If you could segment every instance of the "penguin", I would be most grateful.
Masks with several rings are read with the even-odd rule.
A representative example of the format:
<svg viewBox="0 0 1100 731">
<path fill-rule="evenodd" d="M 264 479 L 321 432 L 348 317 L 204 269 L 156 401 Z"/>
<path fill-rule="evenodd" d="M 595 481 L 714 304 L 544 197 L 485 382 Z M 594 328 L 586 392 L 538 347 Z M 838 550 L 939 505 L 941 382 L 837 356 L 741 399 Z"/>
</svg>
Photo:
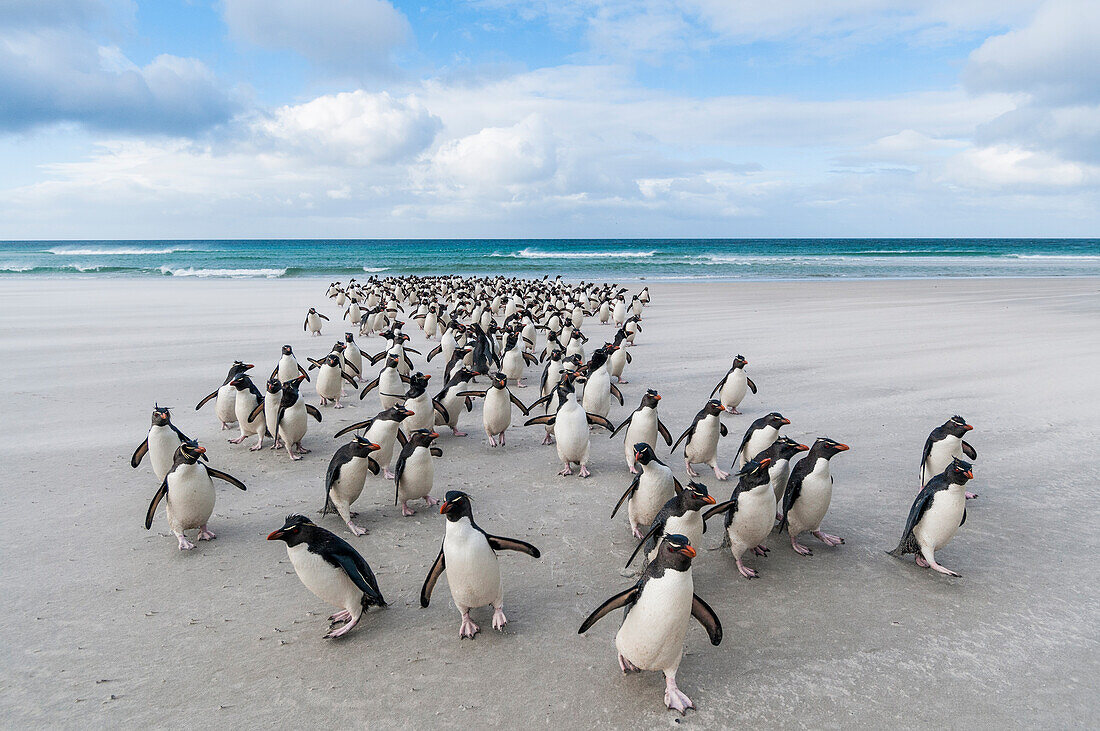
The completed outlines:
<svg viewBox="0 0 1100 731">
<path fill-rule="evenodd" d="M 784 435 L 780 435 L 775 442 L 755 457 L 766 457 L 771 459 L 768 469 L 769 482 L 778 505 L 781 509 L 784 495 L 790 474 L 790 461 L 797 453 L 808 451 L 809 447 L 793 440 Z M 780 520 L 783 516 L 780 508 L 776 515 L 776 520 Z"/>
<path fill-rule="evenodd" d="M 316 384 L 316 390 L 322 406 L 327 405 L 329 401 L 333 402 L 334 408 L 339 409 L 345 408 L 339 401 L 343 395 L 343 381 L 348 381 L 354 388 L 358 385 L 343 369 L 340 355 L 334 352 L 330 352 L 323 361 L 309 360 L 321 369 Z"/>
<path fill-rule="evenodd" d="M 458 419 L 463 409 L 467 411 L 472 410 L 472 402 L 470 397 L 464 397 L 459 394 L 464 390 L 463 386 L 476 376 L 475 372 L 463 365 L 448 379 L 444 387 L 437 395 L 435 399 L 443 408 L 442 412 L 437 412 L 435 419 L 435 426 L 447 425 L 455 437 L 464 437 L 468 434 L 457 429 Z"/>
<path fill-rule="evenodd" d="M 211 399 L 215 399 L 215 414 L 221 424 L 222 430 L 227 430 L 236 421 L 235 404 L 236 389 L 229 382 L 237 375 L 253 368 L 254 364 L 247 364 L 240 361 L 234 361 L 222 385 L 215 391 L 205 397 L 195 406 L 196 412 Z"/>
<path fill-rule="evenodd" d="M 316 309 L 311 307 L 307 313 L 303 326 L 303 331 L 308 331 L 313 336 L 320 336 L 322 327 L 321 320 L 329 321 L 329 318 L 323 314 L 319 313 Z"/>
<path fill-rule="evenodd" d="M 686 470 L 689 476 L 695 477 L 700 475 L 690 466 L 694 463 L 706 464 L 712 467 L 717 479 L 726 480 L 730 474 L 718 468 L 717 448 L 720 436 L 727 436 L 728 430 L 719 418 L 723 410 L 720 401 L 710 399 L 697 414 L 692 423 L 670 448 L 673 450 L 686 439 L 684 446 L 684 455 Z"/>
<path fill-rule="evenodd" d="M 508 379 L 516 383 L 518 388 L 527 388 L 523 383 L 525 365 L 535 365 L 538 361 L 532 354 L 524 350 L 518 333 L 510 333 L 506 341 L 504 354 L 501 360 L 501 372 L 505 373 Z"/>
<path fill-rule="evenodd" d="M 495 351 L 491 340 L 486 333 L 481 324 L 476 322 L 470 326 L 473 336 L 473 361 L 471 367 L 474 372 L 479 375 L 489 374 L 490 369 L 497 370 L 501 367 L 501 360 Z"/>
<path fill-rule="evenodd" d="M 155 404 L 151 419 L 151 426 L 145 440 L 137 447 L 130 460 L 131 467 L 136 469 L 144 457 L 148 452 L 154 473 L 162 481 L 173 465 L 175 453 L 181 443 L 192 441 L 171 422 L 169 409 Z"/>
<path fill-rule="evenodd" d="M 414 414 L 407 409 L 397 406 L 392 406 L 366 420 L 355 423 L 341 429 L 333 437 L 338 438 L 350 432 L 365 429 L 365 437 L 372 442 L 378 444 L 380 448 L 374 458 L 384 469 L 384 478 L 393 479 L 394 475 L 389 466 L 391 461 L 395 440 L 399 442 L 404 446 L 407 442 L 405 435 L 400 432 L 401 423 Z"/>
<path fill-rule="evenodd" d="M 943 472 L 955 458 L 962 459 L 964 456 L 970 460 L 977 460 L 976 450 L 961 437 L 974 428 L 963 417 L 956 415 L 931 432 L 925 443 L 921 461 L 920 482 L 922 487 L 933 477 Z M 978 498 L 978 494 L 966 491 L 966 499 Z"/>
<path fill-rule="evenodd" d="M 172 466 L 162 481 L 148 508 L 145 523 L 146 530 L 151 528 L 154 515 L 161 500 L 165 498 L 167 519 L 170 529 L 177 538 L 179 550 L 192 550 L 195 546 L 185 537 L 185 531 L 196 528 L 200 531 L 196 540 L 213 540 L 217 536 L 207 527 L 215 504 L 215 492 L 211 478 L 221 479 L 242 490 L 248 489 L 241 481 L 230 475 L 203 464 L 199 459 L 204 459 L 206 450 L 192 439 L 181 444 L 175 452 Z"/>
<path fill-rule="evenodd" d="M 304 376 L 306 381 L 310 380 L 306 370 L 301 367 L 294 356 L 292 346 L 288 344 L 282 346 L 280 361 L 272 372 L 271 377 L 280 382 L 283 382 L 292 380 L 300 375 Z"/>
<path fill-rule="evenodd" d="M 623 298 L 619 295 L 614 304 L 612 310 L 612 319 L 615 325 L 619 327 L 624 325 L 627 315 L 627 309 L 626 304 Z"/>
<path fill-rule="evenodd" d="M 626 333 L 624 345 L 633 347 L 636 335 L 643 330 L 640 323 L 640 316 L 634 315 L 626 320 L 622 326 Z"/>
<path fill-rule="evenodd" d="M 300 460 L 302 455 L 311 452 L 300 444 L 306 433 L 308 422 L 307 416 L 312 416 L 319 424 L 322 420 L 322 415 L 318 408 L 305 402 L 300 396 L 299 385 L 303 379 L 300 377 L 282 384 L 281 397 L 277 410 L 273 433 L 274 443 L 273 448 L 278 445 L 281 439 L 292 461 Z"/>
<path fill-rule="evenodd" d="M 345 348 L 344 352 L 345 364 L 345 371 L 354 378 L 359 381 L 366 380 L 362 377 L 363 367 L 363 358 L 361 350 L 355 341 L 353 332 L 345 332 Z"/>
<path fill-rule="evenodd" d="M 266 382 L 264 398 L 261 404 L 257 409 L 262 409 L 267 432 L 275 436 L 282 395 L 283 385 L 275 375 Z M 276 450 L 281 444 L 279 437 L 274 437 L 271 449 Z"/>
<path fill-rule="evenodd" d="M 657 407 L 661 397 L 657 391 L 649 388 L 642 398 L 638 408 L 611 433 L 611 439 L 623 428 L 628 427 L 625 436 L 624 446 L 627 466 L 631 474 L 637 474 L 636 463 L 636 444 L 643 443 L 650 445 L 656 444 L 658 435 L 665 440 L 666 445 L 671 447 L 672 443 L 671 435 L 664 423 L 660 421 L 657 411 Z"/>
<path fill-rule="evenodd" d="M 368 471 L 376 476 L 380 470 L 378 462 L 372 457 L 372 453 L 380 450 L 381 446 L 364 437 L 356 435 L 351 442 L 337 449 L 330 461 L 326 472 L 325 487 L 325 502 L 320 512 L 322 516 L 336 511 L 354 535 L 364 535 L 368 531 L 353 522 L 354 515 L 350 508 L 362 493 Z"/>
<path fill-rule="evenodd" d="M 386 607 L 387 603 L 380 592 L 375 575 L 366 561 L 350 544 L 329 531 L 316 525 L 303 515 L 296 514 L 287 516 L 284 526 L 268 535 L 267 540 L 281 540 L 286 543 L 288 556 L 300 580 L 315 596 L 341 610 L 328 618 L 331 624 L 323 639 L 333 639 L 345 636 L 359 621 L 370 606 Z"/>
<path fill-rule="evenodd" d="M 887 553 L 898 558 L 910 553 L 916 553 L 916 564 L 924 569 L 930 567 L 940 573 L 956 577 L 962 575 L 936 563 L 934 552 L 947 545 L 966 519 L 966 500 L 964 486 L 973 476 L 972 465 L 956 457 L 942 473 L 930 479 L 914 500 L 898 546 Z"/>
<path fill-rule="evenodd" d="M 476 397 L 485 399 L 483 410 L 483 424 L 492 447 L 498 446 L 497 437 L 501 446 L 505 446 L 505 432 L 511 423 L 512 407 L 513 403 L 525 416 L 529 416 L 529 410 L 508 388 L 508 376 L 501 371 L 491 375 L 491 382 L 489 388 L 483 391 L 462 391 L 458 395 L 462 397 Z"/>
<path fill-rule="evenodd" d="M 738 451 L 736 464 L 738 470 L 777 440 L 778 436 L 778 430 L 785 425 L 789 425 L 790 421 L 777 412 L 772 412 L 755 420 L 746 431 Z"/>
<path fill-rule="evenodd" d="M 639 526 L 649 526 L 665 504 L 683 489 L 679 482 L 673 475 L 671 469 L 657 458 L 650 444 L 641 442 L 633 444 L 634 460 L 642 465 L 642 470 L 637 473 L 611 513 L 612 520 L 624 502 L 627 502 L 628 516 L 633 536 L 638 539 L 644 537 Z"/>
<path fill-rule="evenodd" d="M 831 548 L 844 543 L 842 538 L 822 532 L 820 524 L 830 505 L 833 481 L 830 471 L 830 461 L 836 454 L 849 450 L 849 446 L 821 436 L 792 470 L 784 496 L 782 518 L 778 527 L 779 531 L 788 529 L 792 548 L 801 555 L 812 555 L 812 551 L 797 540 L 801 533 L 808 531 Z"/>
<path fill-rule="evenodd" d="M 749 362 L 739 353 L 735 358 L 730 369 L 712 390 L 711 397 L 718 393 L 720 402 L 728 413 L 736 415 L 742 414 L 737 408 L 743 399 L 747 390 L 751 390 L 752 394 L 757 394 L 757 386 L 745 373 L 744 368 Z"/>
<path fill-rule="evenodd" d="M 711 508 L 704 515 L 704 520 L 720 513 L 725 513 L 725 527 L 731 550 L 737 564 L 738 571 L 747 579 L 758 578 L 758 572 L 744 565 L 741 558 L 750 548 L 757 556 L 765 556 L 769 550 L 762 544 L 773 528 L 776 509 L 774 494 L 771 489 L 767 469 L 771 462 L 770 458 L 762 457 L 748 462 L 738 473 L 739 481 L 730 499 Z"/>
<path fill-rule="evenodd" d="M 443 375 L 444 381 L 449 381 L 459 367 L 465 365 L 467 360 L 469 360 L 473 350 L 471 346 L 467 345 L 463 345 L 454 350 L 450 359 L 445 366 Z"/>
<path fill-rule="evenodd" d="M 715 504 L 715 500 L 704 483 L 692 481 L 687 486 L 677 490 L 677 494 L 666 502 L 652 522 L 628 559 L 625 566 L 629 567 L 636 555 L 644 548 L 647 564 L 655 558 L 658 545 L 664 534 L 681 534 L 688 538 L 692 545 L 701 545 L 702 538 L 706 530 L 706 525 L 703 519 L 703 510 Z"/>
<path fill-rule="evenodd" d="M 378 388 L 380 402 L 383 409 L 389 408 L 397 404 L 402 399 L 403 385 L 409 382 L 409 377 L 401 374 L 398 368 L 400 360 L 398 354 L 388 354 L 383 368 L 377 377 L 368 383 L 359 394 L 359 399 L 363 400 L 368 393 L 374 389 Z"/>
<path fill-rule="evenodd" d="M 616 378 L 616 384 L 626 384 L 629 382 L 622 377 L 626 365 L 632 362 L 632 356 L 623 345 L 627 335 L 625 330 L 620 328 L 615 337 L 612 345 L 616 346 L 609 359 L 609 372 L 611 376 Z"/>
<path fill-rule="evenodd" d="M 722 639 L 721 623 L 709 605 L 695 594 L 691 566 L 696 551 L 685 536 L 671 533 L 662 539 L 655 559 L 649 563 L 635 585 L 607 600 L 586 619 L 577 632 L 583 634 L 605 615 L 620 607 L 624 607 L 624 618 L 615 640 L 620 668 L 624 674 L 644 670 L 662 670 L 666 683 L 664 702 L 668 708 L 684 713 L 695 704 L 677 687 L 676 674 L 683 655 L 683 644 L 690 619 L 694 617 L 706 629 L 712 645 L 718 646 Z"/>
<path fill-rule="evenodd" d="M 438 433 L 426 429 L 412 432 L 399 454 L 393 477 L 395 485 L 395 505 L 400 504 L 402 515 L 406 517 L 414 515 L 415 511 L 407 505 L 409 500 L 423 498 L 430 508 L 439 502 L 430 495 L 434 480 L 434 462 L 433 457 L 442 456 L 442 450 L 432 445 L 432 441 L 438 437 Z"/>
<path fill-rule="evenodd" d="M 445 422 L 450 420 L 449 412 L 437 401 L 428 395 L 427 388 L 431 375 L 422 373 L 418 371 L 409 376 L 408 390 L 404 394 L 403 405 L 406 410 L 411 411 L 412 415 L 402 422 L 401 429 L 406 435 L 417 429 L 431 429 L 435 422 L 435 415 L 438 414 Z"/>
<path fill-rule="evenodd" d="M 613 432 L 615 426 L 603 416 L 587 413 L 577 401 L 572 379 L 566 378 L 557 386 L 556 395 L 558 402 L 558 408 L 554 414 L 547 414 L 529 419 L 524 425 L 543 424 L 553 426 L 558 454 L 563 466 L 558 476 L 567 476 L 572 474 L 571 464 L 575 463 L 579 465 L 581 478 L 587 478 L 591 474 L 588 468 L 590 440 L 589 424 L 599 425 Z M 532 409 L 541 401 L 548 401 L 550 397 L 545 397 L 532 404 Z"/>
<path fill-rule="evenodd" d="M 442 355 L 445 362 L 449 362 L 458 343 L 457 336 L 463 334 L 463 326 L 456 322 L 453 326 L 445 328 L 440 337 L 440 343 L 428 353 L 425 360 L 429 362 L 437 355 Z"/>
<path fill-rule="evenodd" d="M 539 559 L 542 553 L 535 546 L 522 540 L 490 535 L 474 522 L 470 497 L 467 493 L 453 489 L 447 493 L 439 511 L 446 517 L 445 535 L 439 553 L 429 571 L 421 590 L 420 605 L 427 609 L 435 585 L 443 571 L 447 571 L 449 586 L 454 604 L 461 614 L 460 639 L 475 638 L 480 629 L 470 617 L 470 609 L 491 605 L 494 610 L 492 622 L 494 628 L 502 633 L 508 621 L 503 610 L 503 589 L 496 551 L 509 550 L 525 553 Z"/>
<path fill-rule="evenodd" d="M 240 444 L 248 437 L 254 434 L 258 435 L 258 441 L 254 446 L 250 447 L 250 451 L 262 450 L 263 440 L 267 432 L 266 424 L 262 414 L 264 396 L 255 385 L 247 374 L 241 373 L 234 377 L 230 383 L 237 391 L 234 402 L 235 412 L 240 432 L 238 438 L 226 440 L 233 444 Z"/>
<path fill-rule="evenodd" d="M 612 395 L 618 400 L 621 406 L 624 402 L 623 396 L 617 387 L 611 382 L 610 375 L 607 368 L 608 350 L 602 348 L 595 350 L 585 369 L 587 375 L 581 403 L 586 411 L 606 418 L 610 411 Z M 616 345 L 610 347 L 616 350 Z"/>
</svg>

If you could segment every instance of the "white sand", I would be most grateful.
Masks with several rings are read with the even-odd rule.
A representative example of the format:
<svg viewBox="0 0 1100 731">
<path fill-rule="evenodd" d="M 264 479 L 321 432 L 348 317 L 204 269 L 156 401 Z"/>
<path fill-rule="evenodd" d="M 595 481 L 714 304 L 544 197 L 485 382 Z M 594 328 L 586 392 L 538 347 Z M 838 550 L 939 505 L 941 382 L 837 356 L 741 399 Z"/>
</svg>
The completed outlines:
<svg viewBox="0 0 1100 731">
<path fill-rule="evenodd" d="M 349 539 L 374 567 L 391 608 L 372 612 L 342 643 L 321 640 L 330 611 L 296 579 L 282 544 L 263 540 L 292 511 L 316 517 L 336 429 L 377 411 L 375 395 L 310 427 L 305 461 L 227 444 L 209 405 L 196 414 L 193 404 L 219 384 L 233 358 L 254 361 L 260 386 L 287 341 L 303 359 L 322 355 L 344 329 L 321 281 L 0 280 L 0 349 L 5 365 L 0 441 L 5 505 L 0 517 L 2 592 L 0 702 L 5 726 L 199 725 L 358 726 L 661 727 L 679 717 L 663 708 L 659 675 L 620 676 L 612 642 L 618 619 L 608 617 L 582 638 L 575 631 L 589 610 L 633 581 L 619 574 L 632 545 L 625 516 L 607 517 L 628 480 L 619 438 L 595 437 L 592 479 L 558 478 L 554 448 L 539 446 L 541 427 L 510 429 L 506 449 L 490 450 L 480 428 L 480 406 L 462 418 L 470 438 L 442 437 L 435 495 L 457 486 L 473 494 L 476 519 L 490 532 L 527 539 L 542 548 L 543 559 L 502 553 L 509 627 L 503 637 L 490 629 L 488 611 L 475 614 L 484 631 L 474 642 L 458 640 L 458 616 L 441 581 L 429 609 L 418 608 L 418 590 L 442 540 L 443 518 L 420 506 L 415 518 L 400 518 L 390 482 L 373 480 L 357 506 L 370 535 L 354 539 L 333 517 L 321 523 Z M 702 550 L 695 567 L 697 592 L 713 606 L 725 627 L 725 641 L 714 649 L 699 626 L 690 629 L 679 685 L 699 706 L 683 723 L 699 727 L 1092 725 L 1100 712 L 1097 589 L 1100 280 L 1064 280 L 657 284 L 614 422 L 625 418 L 647 386 L 662 390 L 661 416 L 678 436 L 738 351 L 746 356 L 761 393 L 747 398 L 720 449 L 726 467 L 750 419 L 775 408 L 793 420 L 786 432 L 805 441 L 824 434 L 853 446 L 834 461 L 835 497 L 824 529 L 847 538 L 847 545 L 799 557 L 774 533 L 770 558 L 748 558 L 763 578 L 740 579 L 727 552 Z M 977 426 L 971 440 L 979 452 L 968 521 L 938 559 L 964 576 L 949 580 L 882 554 L 896 543 L 915 490 L 920 449 L 928 431 L 956 412 Z M 175 424 L 207 445 L 212 464 L 246 481 L 247 494 L 220 483 L 212 526 L 219 538 L 181 555 L 160 511 L 150 532 L 141 523 L 157 484 L 147 463 L 132 471 L 127 459 L 145 434 L 153 401 L 172 406 Z M 313 304 L 334 319 L 321 339 L 302 333 L 303 312 Z M 704 476 L 720 500 L 733 487 Z M 593 323 L 586 328 L 594 343 L 612 332 Z M 716 521 L 705 542 L 716 547 L 722 531 Z M 443 363 L 430 363 L 434 392 Z"/>
</svg>

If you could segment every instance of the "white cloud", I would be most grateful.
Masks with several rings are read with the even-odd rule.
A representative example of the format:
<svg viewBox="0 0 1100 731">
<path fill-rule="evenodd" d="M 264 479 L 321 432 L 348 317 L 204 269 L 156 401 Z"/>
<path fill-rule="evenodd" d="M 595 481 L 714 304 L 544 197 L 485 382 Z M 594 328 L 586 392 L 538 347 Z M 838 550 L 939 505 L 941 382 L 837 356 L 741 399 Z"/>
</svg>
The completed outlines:
<svg viewBox="0 0 1100 731">
<path fill-rule="evenodd" d="M 944 181 L 952 185 L 959 185 L 981 189 L 1026 189 L 1034 191 L 1060 192 L 1088 185 L 1094 186 L 1100 183 L 1100 167 L 1062 160 L 1053 156 L 1005 145 L 968 149 L 949 160 L 944 169 Z"/>
<path fill-rule="evenodd" d="M 387 0 L 223 0 L 224 19 L 234 37 L 264 48 L 291 50 L 319 65 L 342 72 L 358 75 L 388 71 L 392 65 L 394 53 L 410 41 L 412 34 L 407 18 Z"/>
<path fill-rule="evenodd" d="M 541 117 L 530 115 L 509 127 L 486 127 L 472 135 L 452 140 L 442 145 L 432 158 L 432 176 L 438 185 L 455 190 L 494 195 L 510 195 L 516 186 L 544 181 L 555 173 L 557 162 L 555 137 L 549 127 Z"/>
</svg>

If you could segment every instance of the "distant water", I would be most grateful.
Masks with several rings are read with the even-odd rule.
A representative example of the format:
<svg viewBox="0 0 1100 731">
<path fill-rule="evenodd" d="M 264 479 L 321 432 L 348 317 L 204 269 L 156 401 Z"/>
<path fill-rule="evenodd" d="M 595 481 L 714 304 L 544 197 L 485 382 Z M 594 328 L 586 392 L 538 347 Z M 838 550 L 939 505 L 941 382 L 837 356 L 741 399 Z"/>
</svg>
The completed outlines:
<svg viewBox="0 0 1100 731">
<path fill-rule="evenodd" d="M 573 279 L 623 280 L 628 279 L 843 279 L 1077 276 L 1100 276 L 1100 239 L 802 239 L 478 240 L 369 240 L 31 241 L 0 243 L 0 277 L 31 276 L 143 276 L 265 278 L 317 276 L 332 279 L 364 278 L 371 275 L 430 274 L 496 275 L 536 277 L 561 275 Z"/>
</svg>

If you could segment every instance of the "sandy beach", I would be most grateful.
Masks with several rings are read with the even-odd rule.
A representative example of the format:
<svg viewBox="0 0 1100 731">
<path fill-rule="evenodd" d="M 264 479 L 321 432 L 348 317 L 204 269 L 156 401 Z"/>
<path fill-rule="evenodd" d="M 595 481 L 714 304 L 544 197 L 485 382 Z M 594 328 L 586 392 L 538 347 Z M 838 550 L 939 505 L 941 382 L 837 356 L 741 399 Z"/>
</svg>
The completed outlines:
<svg viewBox="0 0 1100 731">
<path fill-rule="evenodd" d="M 287 342 L 302 360 L 321 357 L 345 330 L 321 280 L 27 279 L 0 280 L 0 351 L 5 362 L 0 442 L 3 470 L 0 708 L 6 726 L 96 727 L 123 726 L 475 727 L 495 720 L 511 727 L 825 727 L 1088 727 L 1100 712 L 1100 651 L 1097 410 L 1100 405 L 1100 279 L 651 283 L 653 294 L 612 421 L 625 419 L 648 387 L 662 391 L 661 417 L 677 437 L 739 352 L 760 392 L 747 397 L 719 449 L 726 469 L 751 419 L 777 409 L 793 422 L 783 431 L 804 442 L 825 434 L 852 447 L 832 462 L 836 490 L 824 528 L 847 539 L 834 550 L 813 541 L 813 557 L 796 556 L 783 534 L 769 537 L 770 557 L 747 559 L 763 576 L 750 582 L 739 576 L 714 522 L 693 567 L 697 593 L 712 605 L 726 631 L 718 648 L 692 623 L 678 682 L 699 708 L 682 719 L 663 707 L 659 673 L 623 677 L 616 664 L 612 617 L 580 637 L 576 630 L 589 611 L 634 581 L 622 569 L 633 544 L 625 517 L 607 518 L 628 482 L 620 438 L 594 433 L 590 479 L 561 478 L 554 448 L 540 446 L 543 428 L 514 426 L 503 449 L 491 449 L 481 428 L 480 404 L 459 422 L 471 435 L 461 440 L 442 430 L 434 496 L 456 487 L 472 494 L 477 521 L 488 531 L 530 541 L 543 557 L 501 554 L 509 624 L 503 636 L 489 629 L 487 609 L 474 615 L 484 629 L 474 642 L 458 640 L 458 616 L 442 580 L 428 609 L 419 608 L 418 591 L 443 539 L 443 517 L 418 503 L 416 517 L 401 518 L 390 481 L 373 478 L 356 506 L 369 535 L 354 538 L 334 517 L 320 523 L 350 541 L 372 565 L 390 607 L 374 611 L 342 642 L 322 641 L 331 609 L 303 588 L 281 544 L 263 540 L 292 512 L 317 517 L 336 430 L 379 410 L 375 393 L 310 425 L 304 461 L 228 443 L 209 406 L 196 413 L 193 405 L 219 385 L 234 358 L 253 362 L 260 387 Z M 921 447 L 930 430 L 957 412 L 976 427 L 970 439 L 978 451 L 967 522 L 938 558 L 963 576 L 949 579 L 882 553 L 896 544 L 916 490 Z M 158 483 L 148 464 L 131 470 L 129 456 L 144 437 L 154 401 L 173 407 L 173 422 L 208 448 L 211 464 L 245 481 L 247 493 L 220 483 L 212 526 L 219 538 L 181 554 L 161 512 L 147 532 L 142 519 Z M 311 305 L 330 316 L 322 338 L 307 338 L 301 319 Z M 437 388 L 444 363 L 413 358 Z M 614 332 L 589 321 L 589 350 Z M 735 483 L 701 477 L 721 501 Z M 411 346 L 431 349 L 410 320 Z M 366 352 L 381 348 L 378 338 L 356 338 Z M 679 453 L 666 460 L 683 479 Z M 537 389 L 515 390 L 529 404 Z"/>
</svg>

